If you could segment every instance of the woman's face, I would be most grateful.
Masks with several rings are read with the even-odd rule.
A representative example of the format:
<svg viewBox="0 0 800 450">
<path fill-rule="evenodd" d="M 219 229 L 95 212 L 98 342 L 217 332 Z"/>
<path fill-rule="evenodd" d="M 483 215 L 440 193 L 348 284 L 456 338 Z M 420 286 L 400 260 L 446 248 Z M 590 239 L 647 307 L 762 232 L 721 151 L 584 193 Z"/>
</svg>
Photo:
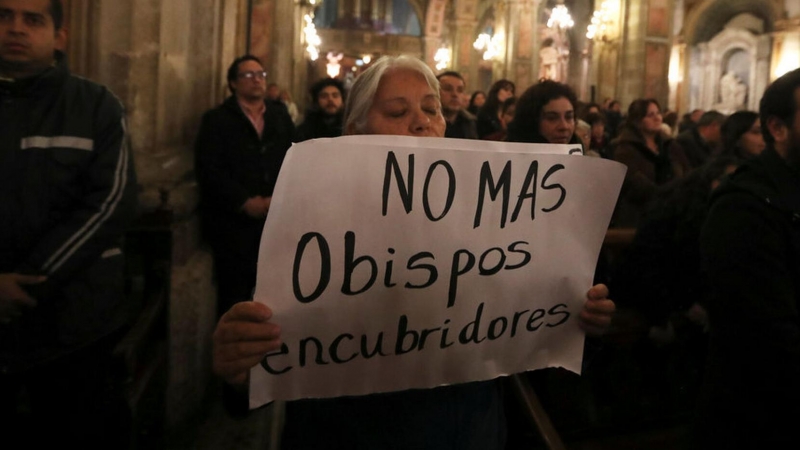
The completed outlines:
<svg viewBox="0 0 800 450">
<path fill-rule="evenodd" d="M 387 71 L 382 77 L 367 116 L 367 120 L 362 134 L 402 135 L 428 137 L 443 137 L 446 125 L 445 120 L 441 112 L 441 103 L 436 94 L 427 83 L 423 75 L 414 70 L 405 68 L 395 68 Z"/>
<path fill-rule="evenodd" d="M 514 96 L 514 91 L 512 87 L 511 86 L 507 86 L 502 88 L 498 91 L 497 96 L 498 99 L 500 104 L 501 104 L 507 99 Z"/>
<path fill-rule="evenodd" d="M 757 118 L 750 128 L 739 138 L 739 145 L 743 152 L 745 157 L 758 155 L 763 152 L 766 146 L 761 129 L 760 122 Z"/>
<path fill-rule="evenodd" d="M 482 107 L 487 99 L 483 93 L 480 93 L 476 95 L 473 101 L 473 105 L 478 108 Z"/>
<path fill-rule="evenodd" d="M 641 122 L 642 132 L 646 134 L 657 134 L 661 132 L 662 116 L 659 107 L 654 103 L 650 103 L 647 109 L 647 113 Z"/>
<path fill-rule="evenodd" d="M 539 129 L 541 135 L 546 139 L 548 143 L 559 144 L 568 144 L 575 130 L 575 122 L 574 109 L 570 101 L 565 97 L 561 97 L 550 101 L 542 108 Z"/>
</svg>

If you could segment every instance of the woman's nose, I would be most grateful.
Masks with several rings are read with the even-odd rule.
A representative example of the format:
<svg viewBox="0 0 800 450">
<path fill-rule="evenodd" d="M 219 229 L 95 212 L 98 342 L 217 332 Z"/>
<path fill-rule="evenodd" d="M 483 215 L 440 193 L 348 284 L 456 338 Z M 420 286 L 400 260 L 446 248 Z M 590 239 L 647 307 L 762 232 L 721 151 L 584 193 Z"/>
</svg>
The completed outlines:
<svg viewBox="0 0 800 450">
<path fill-rule="evenodd" d="M 420 110 L 414 113 L 412 118 L 411 127 L 411 131 L 414 133 L 421 133 L 427 131 L 431 125 L 431 121 L 429 116 L 424 111 Z"/>
</svg>

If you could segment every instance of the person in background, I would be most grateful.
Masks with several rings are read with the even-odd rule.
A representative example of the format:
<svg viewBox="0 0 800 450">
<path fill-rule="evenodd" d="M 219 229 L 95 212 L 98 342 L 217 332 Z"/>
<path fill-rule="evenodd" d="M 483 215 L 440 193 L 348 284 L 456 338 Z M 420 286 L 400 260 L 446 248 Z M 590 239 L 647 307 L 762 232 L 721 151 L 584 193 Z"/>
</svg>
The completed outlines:
<svg viewBox="0 0 800 450">
<path fill-rule="evenodd" d="M 615 100 L 611 100 L 608 108 L 604 113 L 606 120 L 606 131 L 610 140 L 615 139 L 620 133 L 622 124 L 624 122 L 621 111 L 621 105 L 619 101 Z"/>
<path fill-rule="evenodd" d="M 442 113 L 446 122 L 446 126 L 445 137 L 465 139 L 478 139 L 477 133 L 475 117 L 466 111 L 462 100 L 462 96 L 465 91 L 465 82 L 462 76 L 458 72 L 452 71 L 442 72 L 436 77 L 439 82 Z"/>
<path fill-rule="evenodd" d="M 137 184 L 123 105 L 108 88 L 69 73 L 62 49 L 67 41 L 62 3 L 58 0 L 0 0 L 0 425 L 3 448 L 75 448 L 88 449 L 129 448 L 131 441 L 131 414 L 126 393 L 130 375 L 116 350 L 139 311 L 135 300 L 126 296 L 123 237 L 137 210 Z"/>
<path fill-rule="evenodd" d="M 477 116 L 479 110 L 484 104 L 486 100 L 486 94 L 482 91 L 475 91 L 471 96 L 469 101 L 469 105 L 467 111 L 474 116 Z"/>
<path fill-rule="evenodd" d="M 337 137 L 342 135 L 344 106 L 344 86 L 342 82 L 333 78 L 325 78 L 316 82 L 310 89 L 310 93 L 313 103 L 308 109 L 305 120 L 298 128 L 296 138 L 297 142 L 319 138 Z"/>
<path fill-rule="evenodd" d="M 274 83 L 268 83 L 266 90 L 265 95 L 268 100 L 275 101 L 280 101 L 280 95 L 281 89 L 278 84 Z"/>
<path fill-rule="evenodd" d="M 730 178 L 713 195 L 706 223 L 700 237 L 701 248 L 711 290 L 707 308 L 710 330 L 707 372 L 696 430 L 696 448 L 755 449 L 792 448 L 797 442 L 796 423 L 800 413 L 800 238 L 800 69 L 795 69 L 774 81 L 764 92 L 759 109 L 762 130 L 767 148 L 757 156 L 744 162 Z"/>
<path fill-rule="evenodd" d="M 583 151 L 586 156 L 600 157 L 600 153 L 590 149 L 592 132 L 592 128 L 590 124 L 582 120 L 578 119 L 576 125 L 575 134 L 579 139 L 583 147 Z"/>
<path fill-rule="evenodd" d="M 740 111 L 731 115 L 726 119 L 721 128 L 722 140 L 723 154 L 734 156 L 742 160 L 746 160 L 756 157 L 764 151 L 766 146 L 758 114 L 751 111 Z"/>
<path fill-rule="evenodd" d="M 507 140 L 513 142 L 566 144 L 580 144 L 580 140 L 575 136 L 577 95 L 568 85 L 551 80 L 545 79 L 527 89 L 518 99 L 514 119 L 509 125 Z"/>
<path fill-rule="evenodd" d="M 278 101 L 265 100 L 266 73 L 257 57 L 246 55 L 233 61 L 227 72 L 228 87 L 233 94 L 219 106 L 206 112 L 203 116 L 195 145 L 196 169 L 201 198 L 200 208 L 204 234 L 212 248 L 216 275 L 218 316 L 224 314 L 234 303 L 250 299 L 255 286 L 258 252 L 261 234 L 271 201 L 271 197 L 283 159 L 292 142 L 294 127 L 284 105 Z"/>
<path fill-rule="evenodd" d="M 700 119 L 704 112 L 702 109 L 696 109 L 688 113 L 684 114 L 679 125 L 678 134 L 682 133 L 691 129 L 695 127 Z"/>
<path fill-rule="evenodd" d="M 477 114 L 477 127 L 478 137 L 482 139 L 485 136 L 501 130 L 502 128 L 499 117 L 501 105 L 507 99 L 515 95 L 515 86 L 513 82 L 505 79 L 501 79 L 494 83 L 490 89 L 486 101 Z"/>
<path fill-rule="evenodd" d="M 286 448 L 341 449 L 345 448 L 450 449 L 456 450 L 467 449 L 500 450 L 505 448 L 506 426 L 502 396 L 498 379 L 423 389 L 341 398 L 300 400 L 287 403 L 282 445 Z M 370 134 L 443 137 L 446 125 L 442 114 L 438 83 L 433 73 L 425 63 L 413 57 L 401 56 L 380 58 L 357 78 L 348 98 L 345 115 L 345 133 L 351 135 Z M 229 382 L 245 389 L 249 370 L 261 361 L 266 353 L 280 349 L 280 326 L 272 321 L 272 311 L 262 303 L 245 302 L 236 305 L 222 317 L 214 334 L 213 364 L 214 372 Z M 580 321 L 594 332 L 603 332 L 609 324 L 614 307 L 613 301 L 606 299 L 605 286 L 599 285 L 590 288 Z"/>
<path fill-rule="evenodd" d="M 608 152 L 609 140 L 610 140 L 605 128 L 606 122 L 604 116 L 601 114 L 590 114 L 586 119 L 591 128 L 589 149 L 592 151 L 597 152 L 601 157 L 610 158 Z"/>
<path fill-rule="evenodd" d="M 674 143 L 681 148 L 685 156 L 688 165 L 676 170 L 676 175 L 681 176 L 689 171 L 702 165 L 711 158 L 719 154 L 722 141 L 721 127 L 726 118 L 724 114 L 712 110 L 702 114 L 695 126 L 681 133 L 674 139 Z"/>
<path fill-rule="evenodd" d="M 484 137 L 484 140 L 489 140 L 502 141 L 506 140 L 508 124 L 512 121 L 515 115 L 516 107 L 516 97 L 510 97 L 504 101 L 501 107 L 500 119 L 502 130 Z"/>
<path fill-rule="evenodd" d="M 292 121 L 296 126 L 299 122 L 302 117 L 295 102 L 293 100 L 290 93 L 286 89 L 280 91 L 279 97 L 280 101 L 285 105 Z"/>
<path fill-rule="evenodd" d="M 639 221 L 639 217 L 654 194 L 657 186 L 664 184 L 673 178 L 672 162 L 670 156 L 670 139 L 661 133 L 661 114 L 658 102 L 654 99 L 637 99 L 629 106 L 626 122 L 618 138 L 611 142 L 611 149 L 614 160 L 625 164 L 628 168 L 617 205 L 613 222 L 616 227 L 636 227 Z"/>
</svg>

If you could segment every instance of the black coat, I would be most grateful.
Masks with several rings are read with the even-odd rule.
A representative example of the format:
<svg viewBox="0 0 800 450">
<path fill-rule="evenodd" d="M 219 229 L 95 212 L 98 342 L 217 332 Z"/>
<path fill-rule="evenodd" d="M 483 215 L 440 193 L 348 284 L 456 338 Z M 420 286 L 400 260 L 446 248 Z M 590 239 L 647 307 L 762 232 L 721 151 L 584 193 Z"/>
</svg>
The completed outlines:
<svg viewBox="0 0 800 450">
<path fill-rule="evenodd" d="M 87 345 L 122 327 L 135 314 L 135 305 L 124 296 L 122 237 L 136 210 L 136 179 L 124 121 L 124 110 L 120 102 L 107 88 L 71 74 L 61 63 L 38 76 L 18 81 L 0 81 L 0 273 L 47 275 L 46 282 L 25 287 L 39 304 L 9 325 L 0 325 L 0 372 L 19 370 Z"/>
<path fill-rule="evenodd" d="M 296 141 L 300 142 L 312 139 L 321 138 L 329 138 L 342 136 L 343 130 L 343 110 L 332 116 L 328 115 L 321 111 L 317 110 L 312 110 L 306 116 L 305 120 L 298 126 L 296 136 Z"/>
<path fill-rule="evenodd" d="M 709 445 L 703 448 L 788 448 L 796 445 L 795 427 L 800 413 L 800 251 L 800 173 L 791 167 L 772 149 L 768 149 L 757 158 L 741 166 L 729 182 L 716 192 L 701 238 L 701 243 L 712 291 L 707 307 L 711 328 L 707 384 L 699 429 Z"/>
<path fill-rule="evenodd" d="M 215 257 L 224 259 L 228 265 L 236 264 L 239 270 L 255 275 L 260 238 L 265 220 L 249 217 L 241 209 L 247 199 L 256 196 L 271 196 L 284 158 L 293 138 L 294 126 L 284 106 L 278 102 L 267 101 L 264 116 L 264 128 L 261 138 L 240 107 L 236 98 L 232 95 L 222 105 L 204 113 L 196 143 L 196 173 L 201 193 L 201 211 L 205 235 L 215 252 Z"/>
</svg>

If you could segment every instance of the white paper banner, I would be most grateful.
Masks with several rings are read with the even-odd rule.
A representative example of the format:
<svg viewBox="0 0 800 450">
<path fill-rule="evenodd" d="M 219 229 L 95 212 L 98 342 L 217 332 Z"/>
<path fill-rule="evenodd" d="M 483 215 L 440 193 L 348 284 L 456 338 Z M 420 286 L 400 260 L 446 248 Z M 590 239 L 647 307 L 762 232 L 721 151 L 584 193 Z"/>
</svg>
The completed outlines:
<svg viewBox="0 0 800 450">
<path fill-rule="evenodd" d="M 273 321 L 281 326 L 284 348 L 266 356 L 250 373 L 250 406 L 257 407 L 271 401 L 361 395 L 483 380 L 539 368 L 558 366 L 580 373 L 584 336 L 576 322 L 592 280 L 597 258 L 625 172 L 624 165 L 597 158 L 569 155 L 570 146 L 550 146 L 385 136 L 361 136 L 311 141 L 294 145 L 288 153 L 277 184 L 261 242 L 255 299 L 273 309 Z M 459 151 L 453 143 L 468 143 Z"/>
</svg>

